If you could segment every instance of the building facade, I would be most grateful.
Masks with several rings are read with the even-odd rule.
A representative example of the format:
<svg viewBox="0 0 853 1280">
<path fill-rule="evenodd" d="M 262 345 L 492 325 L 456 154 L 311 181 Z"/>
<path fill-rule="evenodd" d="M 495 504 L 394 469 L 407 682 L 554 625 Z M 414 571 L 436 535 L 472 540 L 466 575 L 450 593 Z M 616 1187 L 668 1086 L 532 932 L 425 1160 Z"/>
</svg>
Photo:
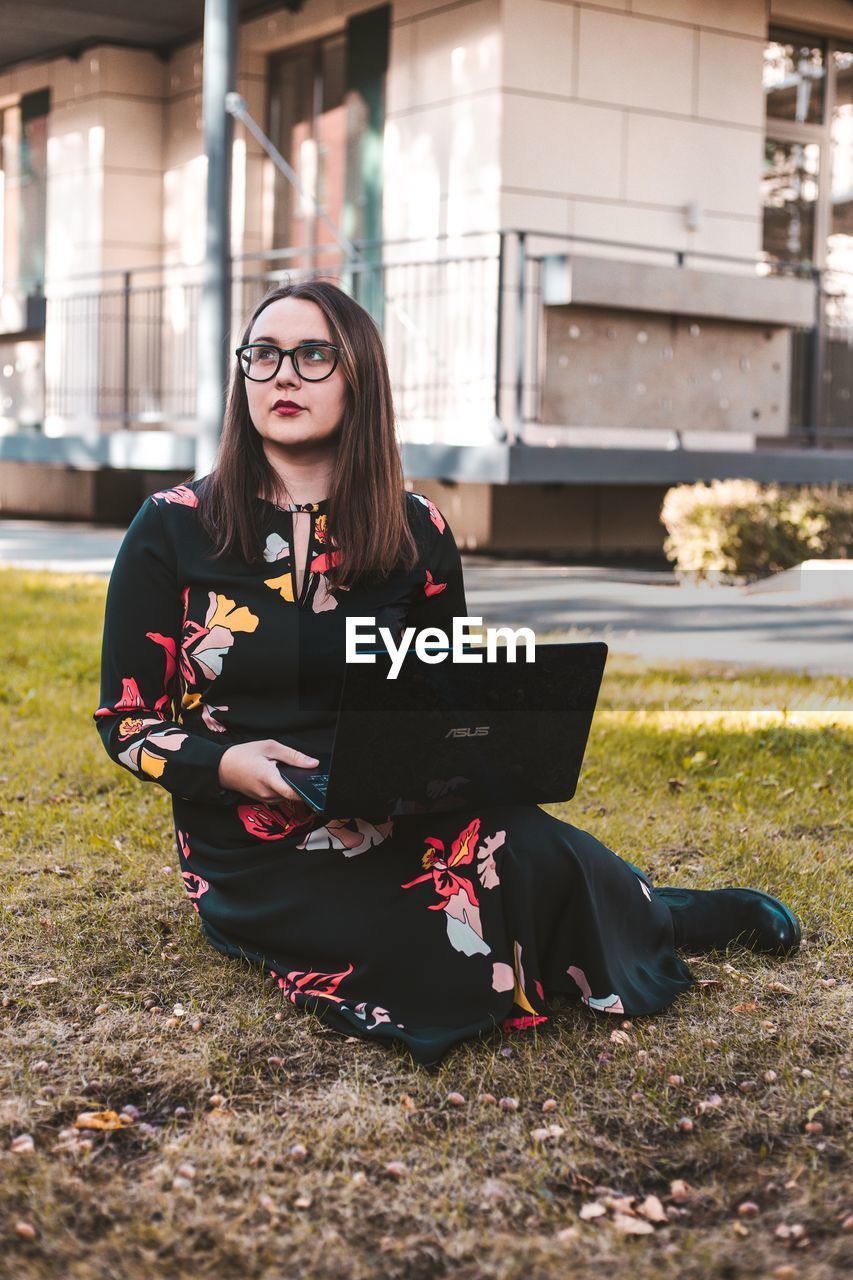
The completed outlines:
<svg viewBox="0 0 853 1280">
<path fill-rule="evenodd" d="M 299 0 L 289 5 L 246 5 L 239 24 L 235 89 L 298 180 L 294 185 L 240 122 L 233 129 L 231 202 L 234 332 L 253 299 L 272 281 L 317 272 L 340 280 L 378 319 L 388 352 L 408 473 L 439 496 L 469 546 L 590 551 L 659 548 L 658 503 L 668 484 L 726 474 L 787 481 L 853 477 L 853 6 L 845 0 L 707 0 L 399 0 L 380 6 L 355 0 Z M 206 160 L 201 125 L 202 45 L 199 33 L 140 33 L 127 6 L 125 25 L 45 33 L 38 48 L 11 49 L 0 69 L 0 509 L 123 518 L 142 488 L 192 470 L 199 367 L 195 324 L 205 243 Z M 542 529 L 527 531 L 519 514 L 535 488 Z"/>
</svg>

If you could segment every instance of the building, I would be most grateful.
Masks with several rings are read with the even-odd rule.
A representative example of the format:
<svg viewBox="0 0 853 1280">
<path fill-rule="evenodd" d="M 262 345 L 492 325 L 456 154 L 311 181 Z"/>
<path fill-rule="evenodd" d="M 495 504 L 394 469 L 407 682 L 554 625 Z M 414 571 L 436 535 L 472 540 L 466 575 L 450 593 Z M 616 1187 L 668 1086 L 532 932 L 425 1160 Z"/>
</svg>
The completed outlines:
<svg viewBox="0 0 853 1280">
<path fill-rule="evenodd" d="M 661 545 L 660 500 L 670 483 L 733 475 L 798 482 L 853 479 L 853 4 L 844 0 L 537 0 L 295 0 L 240 5 L 235 89 L 302 184 L 295 189 L 242 122 L 234 124 L 230 223 L 234 328 L 267 281 L 310 270 L 336 276 L 367 305 L 382 327 L 392 371 L 408 474 L 443 503 L 466 545 L 516 550 L 651 551 Z M 152 1 L 147 5 L 5 5 L 14 18 L 0 43 L 0 249 L 0 510 L 125 520 L 146 492 L 194 470 L 199 377 L 196 322 L 204 248 L 206 161 L 202 130 L 202 2 Z"/>
</svg>

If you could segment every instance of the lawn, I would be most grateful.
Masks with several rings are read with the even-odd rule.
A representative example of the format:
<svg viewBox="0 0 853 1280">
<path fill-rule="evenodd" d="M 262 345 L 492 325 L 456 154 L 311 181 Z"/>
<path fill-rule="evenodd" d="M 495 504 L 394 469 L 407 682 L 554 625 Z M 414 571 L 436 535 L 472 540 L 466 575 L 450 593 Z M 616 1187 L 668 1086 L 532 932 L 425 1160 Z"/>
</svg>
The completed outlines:
<svg viewBox="0 0 853 1280">
<path fill-rule="evenodd" d="M 663 1014 L 628 1023 L 565 1003 L 539 1034 L 494 1037 L 457 1048 L 435 1071 L 416 1068 L 404 1050 L 344 1039 L 289 1005 L 255 968 L 212 951 L 180 886 L 168 795 L 111 764 L 93 727 L 104 583 L 96 579 L 4 572 L 0 679 L 2 742 L 2 992 L 0 1276 L 54 1278 L 253 1277 L 510 1278 L 831 1277 L 853 1268 L 853 1222 L 842 1125 L 849 1108 L 849 907 L 843 860 L 850 843 L 850 681 L 692 664 L 663 670 L 611 657 L 577 799 L 555 811 L 647 869 L 656 883 L 708 887 L 741 882 L 782 895 L 803 920 L 805 939 L 798 957 L 783 963 L 736 950 L 690 961 L 699 985 Z M 118 1129 L 75 1129 L 80 1114 L 129 1108 Z"/>
</svg>

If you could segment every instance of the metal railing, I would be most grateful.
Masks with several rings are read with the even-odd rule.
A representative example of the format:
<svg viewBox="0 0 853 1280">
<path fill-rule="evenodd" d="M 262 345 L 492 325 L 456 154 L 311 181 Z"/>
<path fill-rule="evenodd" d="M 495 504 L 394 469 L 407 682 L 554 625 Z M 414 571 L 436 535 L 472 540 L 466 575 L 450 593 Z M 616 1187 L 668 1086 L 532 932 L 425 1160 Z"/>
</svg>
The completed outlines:
<svg viewBox="0 0 853 1280">
<path fill-rule="evenodd" d="M 544 298 L 544 276 L 557 257 L 605 256 L 626 263 L 647 262 L 685 268 L 726 270 L 747 275 L 792 274 L 814 282 L 816 322 L 794 331 L 788 441 L 823 447 L 853 446 L 853 274 L 782 266 L 733 257 L 581 237 L 508 229 L 424 240 L 361 242 L 359 259 L 346 261 L 334 244 L 243 255 L 232 260 L 232 346 L 236 344 L 245 316 L 266 288 L 283 280 L 315 276 L 335 279 L 370 311 L 383 333 L 403 438 L 465 443 L 501 438 L 534 442 L 547 388 L 545 358 L 550 312 Z M 194 432 L 198 378 L 196 343 L 200 269 L 163 264 L 99 276 L 72 278 L 47 289 L 45 414 L 69 425 L 82 419 L 104 431 L 160 428 L 188 436 Z M 614 359 L 601 377 L 619 377 L 620 362 Z"/>
</svg>

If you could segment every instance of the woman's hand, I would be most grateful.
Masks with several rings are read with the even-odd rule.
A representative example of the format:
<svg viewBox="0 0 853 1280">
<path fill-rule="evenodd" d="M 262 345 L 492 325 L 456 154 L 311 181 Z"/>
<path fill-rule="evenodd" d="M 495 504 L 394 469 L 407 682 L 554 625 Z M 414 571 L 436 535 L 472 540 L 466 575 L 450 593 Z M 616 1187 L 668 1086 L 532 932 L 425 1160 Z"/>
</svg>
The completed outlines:
<svg viewBox="0 0 853 1280">
<path fill-rule="evenodd" d="M 220 784 L 224 787 L 256 800 L 269 801 L 284 799 L 304 801 L 279 773 L 276 762 L 281 761 L 290 765 L 307 768 L 318 765 L 318 759 L 274 740 L 260 740 L 235 745 L 227 749 L 220 759 L 218 773 Z"/>
</svg>

